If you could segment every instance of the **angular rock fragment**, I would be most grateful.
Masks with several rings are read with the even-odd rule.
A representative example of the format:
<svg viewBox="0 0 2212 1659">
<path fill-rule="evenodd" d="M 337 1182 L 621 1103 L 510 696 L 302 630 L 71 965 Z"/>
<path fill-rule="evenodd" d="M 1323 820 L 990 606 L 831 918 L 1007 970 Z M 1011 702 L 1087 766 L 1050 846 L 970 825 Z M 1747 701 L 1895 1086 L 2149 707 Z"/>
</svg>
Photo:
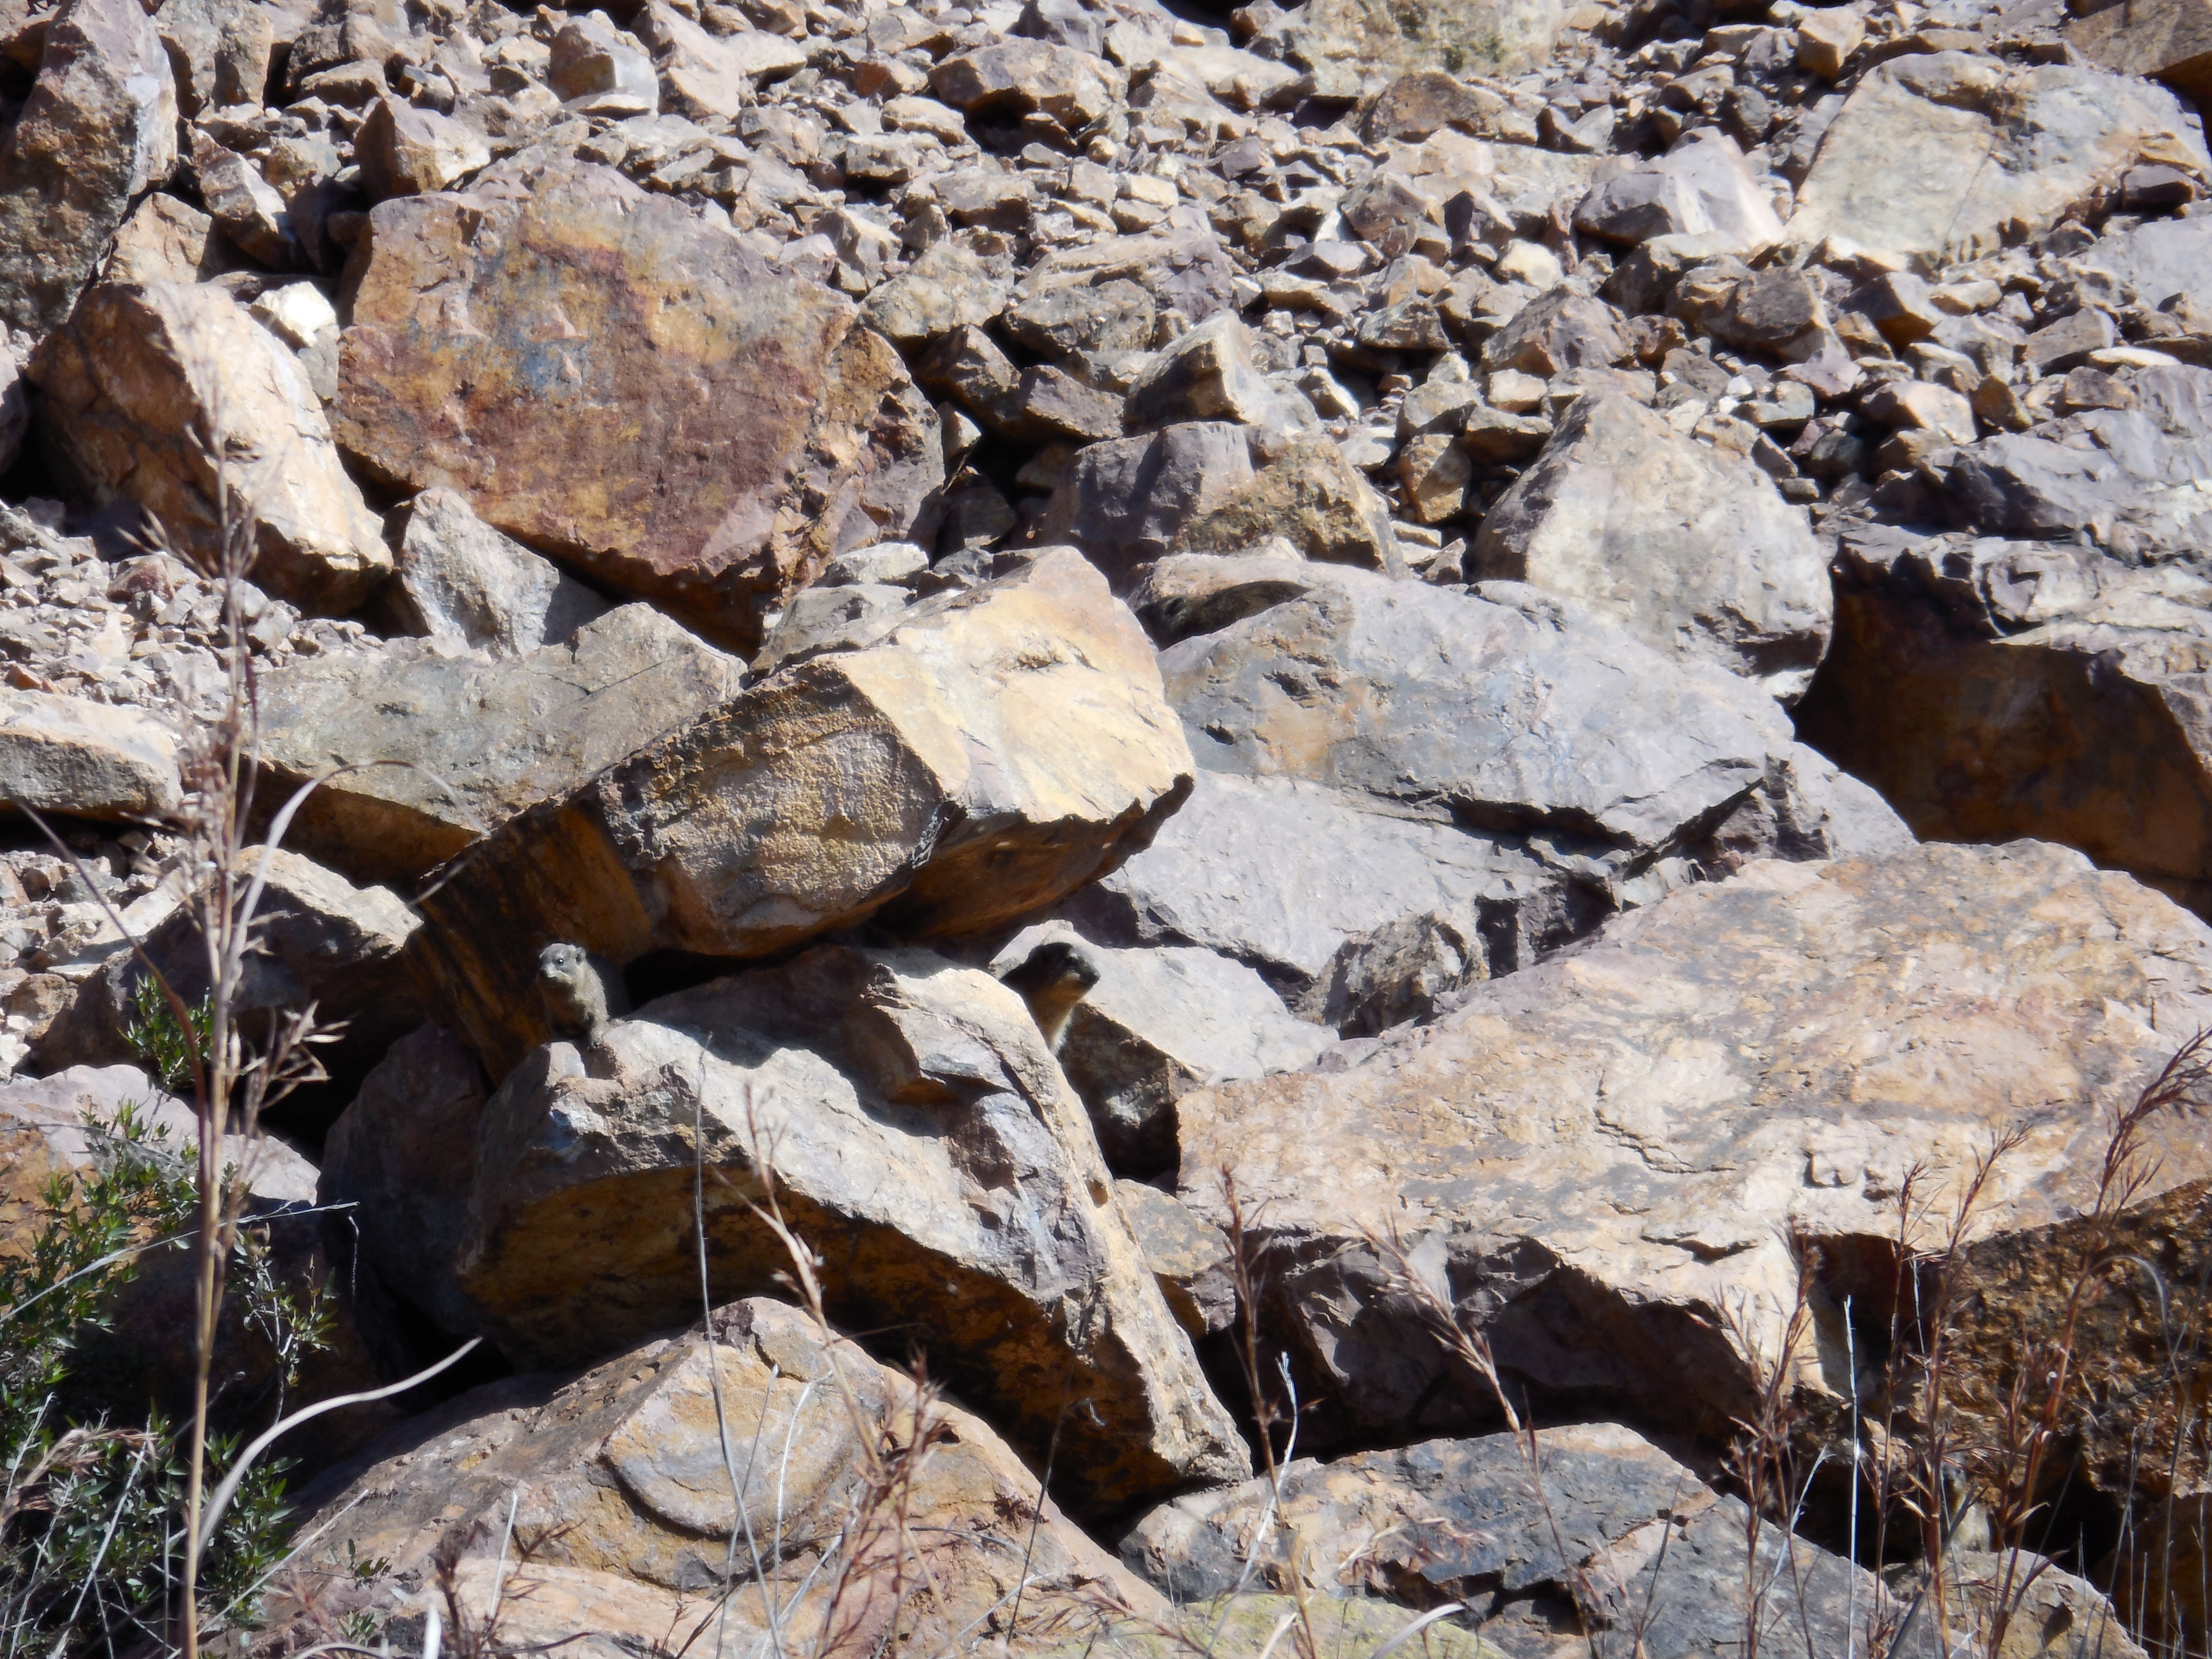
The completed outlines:
<svg viewBox="0 0 2212 1659">
<path fill-rule="evenodd" d="M 1539 1431 L 1532 1475 L 1528 1444 L 1506 1433 L 1289 1464 L 1277 1497 L 1260 1482 L 1176 1498 L 1145 1516 L 1122 1542 L 1124 1560 L 1174 1600 L 1206 1602 L 1240 1590 L 1246 1555 L 1261 1552 L 1266 1583 L 1282 1586 L 1295 1579 L 1320 1598 L 1378 1599 L 1415 1608 L 1443 1599 L 1463 1602 L 1474 1633 L 1510 1655 L 1588 1648 L 1606 1651 L 1608 1636 L 1631 1632 L 1648 1656 L 1713 1656 L 1746 1645 L 1747 1512 L 1738 1498 L 1719 1495 L 1677 1460 L 1626 1427 L 1599 1422 Z M 1900 1629 L 1908 1601 L 1863 1568 L 1770 1526 L 1759 1540 L 1759 1564 L 1774 1587 L 1759 1607 L 1761 1644 L 1841 1655 Z M 1941 1650 L 1931 1626 L 1919 1622 L 1898 1651 L 1931 1659 Z M 1316 1624 L 1334 1624 L 1336 1609 L 1324 1600 Z M 1287 1560 L 1282 1540 L 1299 1540 L 1299 1559 Z M 1664 1551 L 1653 1547 L 1654 1527 L 1667 1529 Z"/>
<path fill-rule="evenodd" d="M 1395 574 L 1404 568 L 1385 502 L 1332 442 L 1317 437 L 1291 441 L 1257 471 L 1248 487 L 1223 504 L 1187 522 L 1173 539 L 1177 549 L 1194 553 L 1235 553 L 1258 547 L 1277 538 L 1309 559 L 1352 565 Z"/>
<path fill-rule="evenodd" d="M 1486 1402 L 1455 1384 L 1431 1329 L 1395 1293 L 1359 1229 L 1394 1230 L 1493 1346 L 1501 1367 L 1534 1389 L 1632 1401 L 1642 1417 L 1722 1434 L 1749 1395 L 1747 1341 L 1771 1357 L 1795 1296 L 1797 1267 L 1784 1236 L 1823 1244 L 1821 1273 L 1842 1273 L 1858 1242 L 1895 1237 L 1898 1182 L 1917 1165 L 1929 1201 L 1943 1206 L 1995 1133 L 2023 1125 L 2027 1139 L 2000 1161 L 1977 1211 L 1980 1238 L 2016 1237 L 2086 1203 L 2117 1105 L 2134 1096 L 2212 1009 L 2212 932 L 2162 897 L 2069 851 L 2025 841 L 1998 848 L 1924 845 L 1886 858 L 1821 864 L 1762 863 L 1614 921 L 1594 945 L 1480 987 L 1416 1041 L 1389 1039 L 1368 1061 L 1331 1077 L 1286 1077 L 1191 1092 L 1180 1100 L 1185 1201 L 1221 1221 L 1210 1171 L 1231 1162 L 1248 1212 L 1264 1202 L 1261 1243 L 1285 1263 L 1267 1318 L 1307 1370 L 1300 1397 L 1328 1396 L 1345 1432 L 1395 1435 L 1479 1418 Z M 2166 1198 L 2206 1179 L 2209 1153 L 2194 1122 L 2170 1115 L 2151 1125 L 2148 1148 L 2163 1162 L 2130 1212 L 2154 1220 Z M 1832 1321 L 1800 1355 L 1800 1395 L 1848 1399 L 1844 1334 Z M 2136 1304 L 2146 1334 L 2159 1316 Z"/>
<path fill-rule="evenodd" d="M 2139 7 L 2100 6 L 2068 23 L 2067 42 L 2088 62 L 2108 70 L 2157 80 L 2194 100 L 2212 93 L 2212 21 L 2200 0 L 2164 0 L 2163 3 Z"/>
<path fill-rule="evenodd" d="M 975 933 L 1057 900 L 1139 847 L 1188 789 L 1189 755 L 1143 633 L 1079 554 L 1051 548 L 992 584 L 917 606 L 895 632 L 869 648 L 822 656 L 780 672 L 612 766 L 592 781 L 510 822 L 447 870 L 425 907 L 436 926 L 433 951 L 454 1019 L 497 1075 L 544 1037 L 529 960 L 544 942 L 574 941 L 624 964 L 658 949 L 726 957 L 764 955 L 884 909 L 911 934 Z"/>
<path fill-rule="evenodd" d="M 172 71 L 155 25 L 136 0 L 68 0 L 46 25 L 37 81 L 0 144 L 0 324 L 39 337 L 64 322 L 106 254 L 109 242 L 139 196 L 166 179 L 176 163 L 177 100 Z"/>
<path fill-rule="evenodd" d="M 196 135 L 191 160 L 203 200 L 216 226 L 235 247 L 267 270 L 287 271 L 299 263 L 300 246 L 292 229 L 285 201 L 250 161 L 218 144 L 201 131 Z"/>
<path fill-rule="evenodd" d="M 1202 770 L 1189 802 L 1160 830 L 1149 847 L 1061 907 L 1091 937 L 1123 945 L 1196 945 L 1251 966 L 1286 1000 L 1303 1005 L 1325 998 L 1340 952 L 1407 917 L 1443 914 L 1477 916 L 1497 973 L 1509 971 L 1585 927 L 1610 908 L 1509 836 L 1488 836 L 1395 814 L 1365 796 L 1282 776 L 1250 778 Z"/>
<path fill-rule="evenodd" d="M 1711 237 L 1711 252 L 1750 254 L 1781 240 L 1784 227 L 1735 143 L 1709 128 L 1645 167 L 1617 175 L 1592 191 L 1575 209 L 1576 227 L 1613 242 L 1633 246 L 1662 235 Z"/>
<path fill-rule="evenodd" d="M 1325 59 L 1382 64 L 1407 70 L 1438 68 L 1477 74 L 1514 75 L 1541 64 L 1549 54 L 1564 15 L 1556 0 L 1419 0 L 1419 3 L 1395 8 L 1378 0 L 1321 0 L 1309 10 L 1305 21 L 1312 44 L 1308 50 Z"/>
<path fill-rule="evenodd" d="M 310 659 L 262 676 L 260 753 L 271 787 L 287 790 L 338 766 L 360 766 L 319 787 L 296 817 L 292 842 L 359 880 L 410 881 L 527 807 L 565 793 L 672 729 L 723 703 L 741 684 L 744 666 L 641 603 L 592 619 L 565 639 L 502 658 L 395 644 L 380 654 Z"/>
<path fill-rule="evenodd" d="M 341 614 L 360 602 L 393 568 L 379 523 L 341 464 L 325 415 L 295 357 L 220 289 L 163 283 L 97 288 L 35 354 L 29 372 L 41 391 L 46 427 L 61 455 L 100 501 L 131 501 L 151 514 L 179 545 L 204 559 L 215 558 L 222 532 L 218 502 L 225 489 L 250 520 L 255 583 L 306 611 Z M 204 441 L 212 435 L 226 465 L 222 480 Z"/>
<path fill-rule="evenodd" d="M 1116 1197 L 1171 1311 L 1194 1342 L 1228 1328 L 1237 1316 L 1237 1301 L 1228 1243 L 1217 1228 L 1201 1221 L 1171 1194 L 1137 1181 L 1116 1180 Z"/>
<path fill-rule="evenodd" d="M 184 795 L 176 753 L 176 733 L 145 712 L 55 694 L 0 690 L 0 801 L 8 808 L 109 820 L 164 817 L 178 810 Z"/>
<path fill-rule="evenodd" d="M 424 1018 L 407 948 L 420 922 L 394 892 L 380 886 L 359 887 L 294 851 L 279 846 L 252 868 L 266 878 L 257 915 L 256 947 L 248 956 L 231 1006 L 256 1042 L 265 1042 L 285 1017 L 313 1006 L 333 1039 L 318 1046 L 318 1058 L 334 1078 L 357 1079 Z M 41 1065 L 119 1063 L 134 1054 L 125 1032 L 133 1017 L 133 997 L 146 972 L 137 952 L 125 948 L 109 957 L 36 1047 Z M 197 1006 L 210 990 L 204 945 L 193 912 L 179 908 L 143 936 L 143 952 L 188 1006 Z"/>
<path fill-rule="evenodd" d="M 1084 549 L 1118 586 L 1127 583 L 1136 567 L 1171 551 L 1187 527 L 1237 501 L 1255 477 L 1245 430 L 1234 423 L 1216 421 L 1172 425 L 1152 434 L 1089 446 L 1079 453 L 1046 507 L 1034 533 L 1044 542 L 1066 542 Z"/>
<path fill-rule="evenodd" d="M 607 601 L 551 563 L 482 522 L 455 492 L 436 489 L 422 491 L 410 505 L 398 546 L 389 605 L 405 631 L 487 650 L 495 656 L 515 656 L 562 642 L 611 608 Z"/>
<path fill-rule="evenodd" d="M 925 952 L 870 952 L 822 945 L 780 968 L 757 969 L 662 999 L 611 1024 L 586 1060 L 566 1042 L 532 1052 L 483 1106 L 461 1246 L 446 1269 L 483 1330 L 523 1366 L 575 1363 L 678 1320 L 700 1300 L 699 1267 L 687 1230 L 671 1222 L 691 1203 L 696 1157 L 714 1174 L 703 1192 L 713 1297 L 767 1288 L 791 1264 L 755 1208 L 770 1180 L 786 1221 L 815 1253 L 830 1316 L 921 1344 L 934 1373 L 995 1410 L 1022 1443 L 1042 1454 L 1060 1418 L 1068 1376 L 1097 1415 L 1060 1424 L 1062 1468 L 1087 1503 L 1112 1507 L 1179 1482 L 1249 1468 L 1247 1455 L 1143 1263 L 1083 1114 L 1018 995 L 984 974 Z"/>
<path fill-rule="evenodd" d="M 374 201 L 445 190 L 467 174 L 489 165 L 491 155 L 481 137 L 463 124 L 434 110 L 422 109 L 388 96 L 373 105 L 356 136 L 356 151 L 361 168 L 362 186 Z"/>
<path fill-rule="evenodd" d="M 963 327 L 988 324 L 1005 308 L 1007 285 L 992 276 L 984 261 L 961 238 L 952 236 L 929 247 L 905 271 L 877 287 L 863 306 L 863 321 L 901 347 L 912 348 Z"/>
<path fill-rule="evenodd" d="M 1960 451 L 1947 479 L 1958 510 L 1984 533 L 2054 539 L 2079 532 L 2106 550 L 2130 562 L 2197 553 L 2212 544 L 2212 516 L 2204 513 L 2197 480 L 2212 475 L 2212 369 L 2176 366 L 2138 371 L 2130 380 L 2133 408 L 2094 410 L 2037 425 L 2024 432 L 1995 434 Z"/>
<path fill-rule="evenodd" d="M 1722 665 L 1790 702 L 1802 693 L 1825 650 L 1833 605 L 1826 560 L 1802 508 L 1784 502 L 1768 476 L 1747 459 L 1699 444 L 1626 397 L 1578 399 L 1537 460 L 1486 514 L 1465 563 L 1470 579 L 1522 580 L 1581 602 L 1659 649 Z"/>
<path fill-rule="evenodd" d="M 2136 570 L 2076 546 L 1873 532 L 1847 541 L 1832 657 L 1798 713 L 1805 738 L 1879 791 L 1923 837 L 1999 842 L 2026 836 L 2077 847 L 2106 866 L 2125 870 L 2201 912 L 2212 908 L 2212 751 L 2205 747 L 2203 676 L 2212 661 L 2212 586 L 2178 563 Z"/>
<path fill-rule="evenodd" d="M 653 599 L 748 651 L 759 646 L 763 618 L 846 548 L 906 532 L 943 477 L 936 417 L 892 351 L 836 293 L 783 276 L 738 241 L 601 166 L 563 161 L 479 180 L 474 192 L 397 198 L 377 206 L 343 350 L 335 425 L 341 443 L 378 473 L 411 489 L 453 488 L 488 522 L 614 586 Z"/>
<path fill-rule="evenodd" d="M 271 9 L 251 0 L 167 0 L 157 14 L 156 22 L 172 67 L 179 112 L 188 121 L 205 112 L 261 102 L 266 91 L 276 33 Z"/>
<path fill-rule="evenodd" d="M 314 1540 L 302 1565 L 344 1578 L 350 1561 L 390 1562 L 367 1594 L 371 1618 L 402 1616 L 450 1539 L 463 1540 L 450 1571 L 459 1606 L 473 1622 L 499 1611 L 501 1637 L 521 1644 L 574 1644 L 578 1632 L 592 1632 L 582 1650 L 767 1642 L 771 1622 L 794 1646 L 863 1639 L 894 1655 L 921 1656 L 1018 1601 L 1011 1633 L 1020 1651 L 1039 1647 L 1101 1592 L 1161 1617 L 1167 1609 L 1063 1516 L 1006 1443 L 984 1421 L 950 1402 L 930 1407 L 928 1454 L 912 1460 L 899 1555 L 866 1547 L 884 1512 L 866 1497 L 869 1449 L 914 1443 L 915 1383 L 784 1303 L 757 1297 L 716 1309 L 709 1326 L 655 1340 L 577 1377 L 508 1379 L 461 1396 L 426 1425 L 389 1437 L 324 1487 L 302 1536 Z M 515 1535 L 546 1540 L 521 1559 L 499 1551 L 511 1517 Z M 836 1547 L 842 1528 L 862 1546 L 848 1576 Z M 310 1613 L 274 1639 L 307 1642 L 315 1626 Z M 726 1606 L 701 1587 L 725 1585 L 733 1559 L 738 1571 Z M 736 1499 L 726 1472 L 730 1458 L 744 1474 Z"/>
<path fill-rule="evenodd" d="M 327 1134 L 316 1199 L 325 1205 L 374 1200 L 343 1233 L 349 1272 L 374 1280 L 384 1297 L 398 1297 L 447 1334 L 471 1328 L 477 1314 L 453 1282 L 452 1269 L 462 1241 L 477 1156 L 476 1136 L 488 1090 L 474 1056 L 449 1031 L 432 1022 L 393 1042 Z"/>
<path fill-rule="evenodd" d="M 1982 54 L 1945 51 L 1895 58 L 1869 70 L 1826 131 L 1787 228 L 1791 244 L 1809 248 L 1833 237 L 1841 245 L 1935 259 L 1965 259 L 1996 251 L 2006 237 L 2048 227 L 2062 210 L 2143 161 L 2168 161 L 2203 173 L 2212 164 L 2172 94 L 2133 80 L 2069 64 L 2013 66 Z"/>
<path fill-rule="evenodd" d="M 1013 39 L 945 58 L 933 70 L 930 86 L 937 97 L 971 118 L 1016 119 L 1033 111 L 1048 114 L 1069 134 L 1079 133 L 1107 114 L 1115 96 L 1102 72 L 1106 65 L 1090 53 L 1043 41 Z"/>
</svg>

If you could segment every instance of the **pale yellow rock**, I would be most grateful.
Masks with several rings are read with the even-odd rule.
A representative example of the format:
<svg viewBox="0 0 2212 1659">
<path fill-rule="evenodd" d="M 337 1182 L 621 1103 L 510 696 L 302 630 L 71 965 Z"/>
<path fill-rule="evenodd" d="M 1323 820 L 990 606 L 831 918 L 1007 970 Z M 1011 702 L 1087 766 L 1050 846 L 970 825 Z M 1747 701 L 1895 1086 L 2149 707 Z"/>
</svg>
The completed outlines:
<svg viewBox="0 0 2212 1659">
<path fill-rule="evenodd" d="M 1786 230 L 1790 245 L 1808 249 L 1832 238 L 1832 254 L 1862 249 L 1884 250 L 1926 264 L 1981 257 L 2047 227 L 2074 203 L 2117 182 L 2126 168 L 2142 162 L 2166 162 L 2202 174 L 2211 169 L 2201 139 L 2172 92 L 2131 78 L 2069 64 L 2014 65 L 1977 52 L 1948 52 L 1894 58 L 1866 72 L 1826 133 Z"/>
<path fill-rule="evenodd" d="M 1151 642 L 1096 569 L 1073 549 L 1052 548 L 994 584 L 919 606 L 893 633 L 866 649 L 825 655 L 776 673 L 568 793 L 519 817 L 453 865 L 430 898 L 435 969 L 453 999 L 453 1018 L 499 1074 L 544 1036 L 530 963 L 514 942 L 576 941 L 622 963 L 662 948 L 731 958 L 762 956 L 891 907 L 907 936 L 980 932 L 1046 904 L 1119 864 L 1185 796 L 1193 766 L 1180 723 L 1164 700 Z"/>
<path fill-rule="evenodd" d="M 0 805 L 87 817 L 112 819 L 164 817 L 178 809 L 182 793 L 173 732 L 156 719 L 141 711 L 62 695 L 0 690 Z"/>
</svg>

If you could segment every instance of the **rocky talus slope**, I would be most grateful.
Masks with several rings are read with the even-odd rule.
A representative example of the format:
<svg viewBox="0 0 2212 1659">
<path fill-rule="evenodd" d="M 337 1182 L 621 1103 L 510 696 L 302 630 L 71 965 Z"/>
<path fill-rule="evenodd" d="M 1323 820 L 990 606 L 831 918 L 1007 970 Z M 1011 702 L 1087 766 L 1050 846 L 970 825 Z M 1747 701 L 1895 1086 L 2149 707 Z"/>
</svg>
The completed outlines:
<svg viewBox="0 0 2212 1659">
<path fill-rule="evenodd" d="M 134 1066 L 144 961 L 197 991 L 184 817 L 232 659 L 249 663 L 264 805 L 334 769 L 275 854 L 247 1016 L 314 1005 L 343 1027 L 253 1170 L 257 1204 L 308 1207 L 285 1248 L 340 1309 L 309 1395 L 375 1388 L 477 1337 L 473 1369 L 316 1431 L 298 1539 L 241 1656 L 343 1639 L 419 1652 L 436 1617 L 501 1620 L 466 1651 L 1261 1654 L 1365 1659 L 1429 1610 L 1418 1644 L 1463 1659 L 1603 1654 L 2204 1655 L 2212 1638 L 2212 1133 L 2193 1099 L 2147 1119 L 2115 1187 L 2112 1134 L 2212 1003 L 2212 37 L 2199 0 L 625 0 L 604 10 L 415 0 L 0 0 L 0 1249 L 19 1249 L 48 1178 L 97 1164 L 100 1121 L 128 1099 L 191 1123 Z M 180 1283 L 155 1275 L 108 1337 L 108 1364 L 173 1389 L 185 1343 Z M 579 1025 L 540 994 L 540 949 L 581 946 L 609 1016 Z M 234 631 L 210 561 L 253 548 Z"/>
</svg>

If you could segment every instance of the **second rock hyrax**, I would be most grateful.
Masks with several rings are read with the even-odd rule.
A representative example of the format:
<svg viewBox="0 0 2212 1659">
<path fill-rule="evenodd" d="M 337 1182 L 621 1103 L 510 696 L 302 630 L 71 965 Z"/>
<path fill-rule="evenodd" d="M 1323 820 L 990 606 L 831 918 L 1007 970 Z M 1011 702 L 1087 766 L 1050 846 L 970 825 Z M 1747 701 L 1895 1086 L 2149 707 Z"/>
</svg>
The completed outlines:
<svg viewBox="0 0 2212 1659">
<path fill-rule="evenodd" d="M 1024 997 L 1048 1048 L 1057 1054 L 1073 1010 L 1098 981 L 1102 973 L 1096 957 L 1079 943 L 1066 939 L 1051 939 L 1039 944 L 1023 961 L 1004 972 L 1000 981 Z"/>
<path fill-rule="evenodd" d="M 557 1036 L 580 1038 L 587 1047 L 597 1048 L 604 1037 L 611 1015 L 629 1012 L 627 995 L 619 983 L 577 944 L 556 943 L 546 945 L 538 955 L 538 982 L 550 1026 Z"/>
</svg>

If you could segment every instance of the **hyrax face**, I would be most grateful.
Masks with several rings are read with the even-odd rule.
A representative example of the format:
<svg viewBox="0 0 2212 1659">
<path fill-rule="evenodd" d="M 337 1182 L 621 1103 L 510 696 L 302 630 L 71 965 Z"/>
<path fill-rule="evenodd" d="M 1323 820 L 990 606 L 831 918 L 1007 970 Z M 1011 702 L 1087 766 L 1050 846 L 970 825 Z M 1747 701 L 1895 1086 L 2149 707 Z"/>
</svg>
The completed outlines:
<svg viewBox="0 0 2212 1659">
<path fill-rule="evenodd" d="M 555 943 L 544 947 L 538 957 L 538 978 L 545 981 L 573 982 L 586 969 L 586 954 L 581 946 L 568 943 Z"/>
</svg>

